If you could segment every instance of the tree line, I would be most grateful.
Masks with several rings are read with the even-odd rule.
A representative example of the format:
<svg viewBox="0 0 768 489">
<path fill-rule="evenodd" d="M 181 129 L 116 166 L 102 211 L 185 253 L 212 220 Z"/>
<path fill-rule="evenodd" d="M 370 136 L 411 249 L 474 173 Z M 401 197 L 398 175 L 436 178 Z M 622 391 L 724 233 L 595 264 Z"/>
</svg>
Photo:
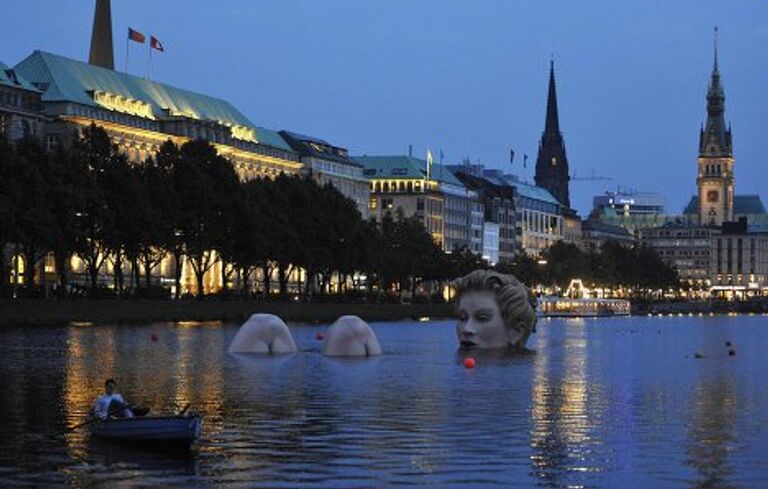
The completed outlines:
<svg viewBox="0 0 768 489">
<path fill-rule="evenodd" d="M 102 128 L 92 125 L 81 130 L 71 146 L 47 153 L 37 139 L 29 138 L 13 143 L 0 139 L 0 250 L 9 249 L 22 258 L 25 287 L 43 286 L 41 268 L 46 255 L 54 258 L 57 290 L 66 290 L 71 281 L 69 261 L 73 255 L 82 260 L 89 290 L 96 294 L 105 265 L 111 265 L 112 291 L 119 296 L 139 293 L 156 285 L 159 265 L 167 258 L 173 259 L 177 297 L 181 290 L 181 264 L 184 259 L 191 268 L 199 295 L 204 289 L 204 277 L 218 265 L 222 284 L 239 283 L 239 290 L 230 293 L 269 295 L 274 280 L 281 295 L 286 295 L 292 271 L 304 270 L 300 291 L 305 295 L 328 294 L 334 276 L 342 284 L 353 283 L 351 290 L 372 293 L 415 291 L 424 283 L 449 279 L 483 264 L 481 260 L 464 249 L 451 254 L 443 253 L 418 218 L 398 214 L 385 216 L 380 223 L 362 218 L 354 203 L 329 184 L 322 187 L 309 177 L 288 175 L 240 181 L 233 165 L 204 140 L 192 140 L 179 146 L 167 140 L 154 156 L 141 163 L 130 163 Z M 0 277 L 9 277 L 12 264 L 0 259 Z M 260 270 L 261 283 L 254 283 L 255 271 Z"/>
<path fill-rule="evenodd" d="M 399 297 L 405 290 L 414 296 L 440 292 L 436 285 L 488 264 L 465 247 L 445 254 L 426 231 L 421 219 L 397 212 L 385 215 L 381 221 L 363 219 L 354 203 L 329 184 L 321 187 L 311 177 L 290 175 L 241 181 L 230 161 L 218 154 L 215 147 L 203 140 L 191 140 L 179 146 L 168 140 L 152 158 L 131 164 L 102 128 L 92 125 L 80 131 L 70 147 L 48 152 L 32 137 L 11 143 L 0 137 L 0 248 L 23 258 L 24 287 L 43 287 L 43 258 L 53 257 L 57 288 L 64 291 L 71 282 L 69 262 L 74 255 L 82 261 L 89 295 L 102 291 L 104 266 L 110 264 L 111 295 L 140 295 L 157 288 L 160 263 L 172 260 L 177 298 L 182 291 L 181 261 L 190 266 L 199 296 L 204 289 L 204 277 L 215 269 L 221 273 L 220 284 L 237 283 L 238 289 L 222 293 L 269 296 L 275 283 L 280 295 L 287 296 L 293 271 L 303 270 L 299 291 L 304 296 L 327 295 L 334 282 L 342 284 L 336 292 Z M 515 275 L 525 283 L 565 286 L 575 277 L 607 287 L 662 288 L 678 285 L 678 275 L 653 250 L 639 246 L 627 248 L 610 241 L 598 252 L 586 252 L 571 244 L 558 242 L 537 258 L 521 253 L 513 262 L 498 264 L 497 270 Z M 0 259 L 1 288 L 8 292 L 11 263 Z"/>
<path fill-rule="evenodd" d="M 538 259 L 524 253 L 518 256 L 513 262 L 501 265 L 497 268 L 506 273 L 511 273 L 527 284 L 534 285 L 556 286 L 564 290 L 573 278 L 580 278 L 586 284 L 610 289 L 624 288 L 633 290 L 633 296 L 645 298 L 648 290 L 655 290 L 680 287 L 679 273 L 671 266 L 664 262 L 656 251 L 644 245 L 624 246 L 615 241 L 609 240 L 598 250 L 585 251 L 573 244 L 560 241 L 547 248 Z"/>
</svg>

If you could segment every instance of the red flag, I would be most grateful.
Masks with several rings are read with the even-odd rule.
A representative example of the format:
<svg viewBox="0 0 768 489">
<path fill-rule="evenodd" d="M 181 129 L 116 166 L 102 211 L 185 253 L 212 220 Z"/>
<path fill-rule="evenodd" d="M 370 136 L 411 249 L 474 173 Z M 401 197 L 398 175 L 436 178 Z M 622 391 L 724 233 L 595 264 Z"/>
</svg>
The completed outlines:
<svg viewBox="0 0 768 489">
<path fill-rule="evenodd" d="M 164 52 L 164 48 L 160 41 L 156 38 L 154 36 L 150 36 L 150 44 L 151 48 L 155 49 L 161 52 Z"/>
<path fill-rule="evenodd" d="M 141 32 L 134 30 L 130 27 L 128 30 L 128 39 L 143 44 L 145 41 L 145 37 Z"/>
</svg>

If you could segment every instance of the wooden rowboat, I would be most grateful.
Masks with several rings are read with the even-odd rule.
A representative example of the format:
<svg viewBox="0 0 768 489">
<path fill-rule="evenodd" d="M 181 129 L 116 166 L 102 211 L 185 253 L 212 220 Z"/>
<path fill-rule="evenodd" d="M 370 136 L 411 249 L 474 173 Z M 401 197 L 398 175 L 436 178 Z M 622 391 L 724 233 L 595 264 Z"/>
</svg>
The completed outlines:
<svg viewBox="0 0 768 489">
<path fill-rule="evenodd" d="M 109 418 L 93 423 L 90 427 L 91 435 L 99 439 L 134 443 L 183 446 L 188 447 L 194 443 L 199 436 L 201 427 L 200 417 L 196 415 L 190 416 L 157 416 L 122 418 Z"/>
</svg>

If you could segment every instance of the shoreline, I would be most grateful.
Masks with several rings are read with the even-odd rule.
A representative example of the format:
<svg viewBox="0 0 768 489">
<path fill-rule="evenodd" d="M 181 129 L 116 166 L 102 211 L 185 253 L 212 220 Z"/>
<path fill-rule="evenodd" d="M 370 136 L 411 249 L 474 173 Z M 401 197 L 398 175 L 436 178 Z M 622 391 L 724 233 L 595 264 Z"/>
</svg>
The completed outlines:
<svg viewBox="0 0 768 489">
<path fill-rule="evenodd" d="M 344 315 L 357 315 L 367 322 L 394 321 L 427 317 L 434 319 L 448 319 L 454 317 L 454 304 L 387 304 L 275 302 L 239 300 L 83 300 L 72 301 L 62 300 L 8 299 L 0 301 L 0 324 L 25 326 L 46 325 L 60 325 L 74 322 L 147 324 L 157 322 L 202 321 L 244 322 L 252 313 L 274 313 L 286 322 L 311 323 L 330 323 Z"/>
</svg>

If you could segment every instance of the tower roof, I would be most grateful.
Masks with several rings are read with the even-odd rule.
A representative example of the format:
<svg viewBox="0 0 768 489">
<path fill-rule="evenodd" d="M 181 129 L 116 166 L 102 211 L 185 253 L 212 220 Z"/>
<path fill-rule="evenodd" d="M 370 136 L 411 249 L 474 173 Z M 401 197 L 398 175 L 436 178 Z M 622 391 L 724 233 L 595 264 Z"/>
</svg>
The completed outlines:
<svg viewBox="0 0 768 489">
<path fill-rule="evenodd" d="M 725 96 L 720 77 L 718 54 L 718 30 L 715 26 L 714 41 L 714 57 L 710 83 L 707 95 L 707 122 L 700 136 L 700 155 L 717 157 L 722 156 L 730 157 L 733 153 L 732 148 L 732 137 L 730 129 L 726 127 L 724 114 L 725 110 Z"/>
<path fill-rule="evenodd" d="M 110 0 L 96 0 L 89 58 L 89 63 L 109 69 L 114 69 L 114 61 L 111 14 L 111 4 Z"/>
<path fill-rule="evenodd" d="M 550 71 L 548 93 L 546 118 L 545 127 L 545 133 L 552 134 L 560 134 L 558 112 L 556 90 L 556 86 L 554 70 L 554 61 L 550 60 Z"/>
</svg>

